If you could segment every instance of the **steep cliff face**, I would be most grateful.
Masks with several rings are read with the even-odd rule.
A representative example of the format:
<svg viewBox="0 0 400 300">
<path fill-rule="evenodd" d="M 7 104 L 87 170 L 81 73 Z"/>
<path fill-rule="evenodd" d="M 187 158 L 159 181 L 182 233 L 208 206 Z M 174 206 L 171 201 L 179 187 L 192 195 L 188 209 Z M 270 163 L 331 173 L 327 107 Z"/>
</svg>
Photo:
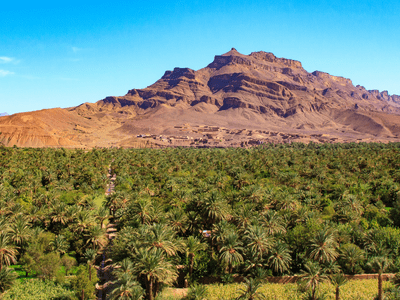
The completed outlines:
<svg viewBox="0 0 400 300">
<path fill-rule="evenodd" d="M 375 111 L 400 114 L 400 97 L 395 95 L 390 96 L 387 92 L 369 91 L 360 86 L 354 86 L 350 79 L 331 75 L 320 71 L 309 73 L 304 69 L 299 61 L 282 58 L 278 58 L 271 53 L 261 51 L 245 55 L 239 53 L 234 49 L 222 55 L 215 56 L 214 61 L 204 68 L 197 71 L 187 68 L 176 68 L 172 71 L 166 71 L 163 77 L 152 85 L 145 89 L 132 89 L 123 97 L 109 97 L 97 102 L 97 108 L 112 107 L 136 117 L 143 116 L 162 106 L 177 107 L 190 111 L 194 110 L 212 114 L 217 118 L 222 112 L 238 109 L 245 109 L 260 115 L 263 119 L 280 123 L 288 121 L 283 120 L 289 118 L 291 122 L 298 122 L 297 128 L 306 117 L 309 122 L 315 122 L 315 115 L 322 115 L 328 119 L 332 110 L 348 110 L 357 109 L 358 113 Z"/>
<path fill-rule="evenodd" d="M 346 141 L 365 140 L 396 141 L 400 133 L 400 96 L 389 95 L 387 91 L 367 90 L 361 86 L 354 86 L 351 80 L 319 71 L 307 72 L 299 61 L 276 57 L 274 54 L 262 51 L 244 55 L 232 48 L 228 53 L 215 56 L 214 60 L 206 67 L 196 71 L 189 68 L 177 68 L 166 72 L 158 81 L 144 89 L 130 89 L 125 96 L 109 96 L 95 103 L 85 103 L 79 106 L 64 110 L 65 115 L 59 115 L 60 129 L 55 129 L 47 124 L 56 124 L 50 116 L 56 114 L 51 110 L 42 113 L 34 112 L 30 115 L 36 121 L 28 123 L 13 116 L 0 118 L 0 129 L 4 141 L 8 140 L 8 144 L 43 146 L 115 146 L 142 143 L 132 138 L 141 133 L 175 135 L 182 132 L 179 128 L 189 128 L 185 132 L 200 137 L 199 131 L 193 127 L 206 125 L 228 128 L 229 137 L 219 136 L 220 140 L 237 139 L 245 130 L 257 130 L 278 138 L 283 141 L 290 136 L 303 137 L 305 142 L 310 137 L 330 136 L 329 141 Z M 35 128 L 32 132 L 22 128 L 31 128 Z M 25 139 L 25 133 L 32 138 Z"/>
</svg>

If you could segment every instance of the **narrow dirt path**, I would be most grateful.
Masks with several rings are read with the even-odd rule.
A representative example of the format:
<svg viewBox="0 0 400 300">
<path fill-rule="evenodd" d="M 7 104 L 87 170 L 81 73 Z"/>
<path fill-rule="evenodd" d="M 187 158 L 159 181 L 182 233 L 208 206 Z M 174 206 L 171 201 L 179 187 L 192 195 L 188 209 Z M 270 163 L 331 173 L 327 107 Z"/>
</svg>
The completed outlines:
<svg viewBox="0 0 400 300">
<path fill-rule="evenodd" d="M 106 227 L 106 237 L 108 242 L 103 249 L 99 252 L 101 259 L 99 266 L 96 266 L 98 276 L 100 283 L 96 284 L 97 298 L 99 300 L 107 300 L 107 294 L 109 294 L 112 289 L 113 285 L 113 279 L 112 272 L 114 268 L 112 264 L 112 260 L 110 257 L 110 251 L 112 244 L 112 242 L 116 235 L 117 231 L 117 227 L 114 219 L 113 220 L 110 215 L 110 223 Z M 105 193 L 106 197 L 110 195 L 115 191 L 115 187 L 116 173 L 112 174 L 112 169 L 110 164 L 107 176 L 109 180 Z"/>
</svg>

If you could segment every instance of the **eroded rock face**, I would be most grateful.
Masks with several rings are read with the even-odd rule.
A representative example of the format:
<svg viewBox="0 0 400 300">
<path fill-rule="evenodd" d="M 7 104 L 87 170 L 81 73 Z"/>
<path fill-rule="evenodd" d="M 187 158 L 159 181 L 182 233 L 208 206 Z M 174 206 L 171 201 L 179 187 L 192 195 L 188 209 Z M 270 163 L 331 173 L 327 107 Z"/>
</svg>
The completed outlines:
<svg viewBox="0 0 400 300">
<path fill-rule="evenodd" d="M 68 110 L 68 117 L 73 119 L 76 126 L 69 136 L 67 130 L 54 132 L 47 137 L 43 132 L 40 141 L 48 139 L 54 146 L 63 142 L 62 138 L 68 137 L 68 145 L 103 146 L 117 145 L 129 146 L 136 134 L 160 134 L 177 135 L 185 123 L 185 132 L 200 139 L 204 137 L 194 127 L 206 125 L 229 129 L 220 132 L 220 140 L 233 140 L 241 134 L 230 134 L 236 130 L 260 130 L 260 138 L 268 132 L 281 132 L 268 137 L 286 142 L 298 138 L 308 141 L 307 137 L 321 141 L 347 141 L 368 140 L 396 141 L 400 133 L 400 96 L 389 95 L 387 91 L 367 90 L 361 86 L 354 86 L 351 80 L 319 71 L 307 72 L 299 61 L 277 57 L 271 53 L 260 51 L 245 56 L 233 48 L 229 52 L 218 56 L 205 68 L 196 71 L 189 68 L 177 68 L 167 72 L 155 83 L 144 89 L 130 89 L 125 96 L 109 96 L 95 103 L 86 103 Z M 244 145 L 243 141 L 230 143 L 230 145 Z M 1 118 L 0 129 L 7 122 Z M 45 144 L 46 142 L 32 142 L 31 144 Z M 43 113 L 40 120 L 46 123 Z M 175 138 L 183 143 L 188 140 Z M 15 127 L 19 121 L 14 117 Z M 11 139 L 18 145 L 16 138 Z M 70 121 L 64 127 L 69 128 Z M 7 132 L 13 131 L 8 127 Z"/>
<path fill-rule="evenodd" d="M 243 55 L 233 48 L 228 53 L 215 56 L 214 61 L 204 68 L 197 71 L 187 68 L 176 68 L 172 71 L 166 71 L 163 77 L 152 85 L 145 89 L 132 89 L 125 96 L 119 97 L 106 98 L 98 102 L 99 106 L 109 103 L 113 103 L 117 106 L 135 106 L 139 111 L 156 108 L 161 105 L 175 106 L 177 102 L 183 101 L 193 107 L 202 103 L 213 104 L 218 111 L 241 108 L 252 109 L 261 114 L 268 114 L 267 118 L 280 117 L 295 117 L 299 114 L 304 113 L 304 109 L 298 109 L 299 105 L 309 111 L 315 111 L 314 107 L 322 105 L 326 110 L 333 109 L 350 109 L 356 106 L 358 110 L 400 113 L 400 97 L 395 95 L 390 96 L 387 92 L 369 91 L 359 86 L 355 87 L 350 79 L 332 75 L 319 71 L 308 73 L 298 61 L 277 57 L 271 53 L 261 51 Z M 270 107 L 268 110 L 259 107 Z"/>
</svg>

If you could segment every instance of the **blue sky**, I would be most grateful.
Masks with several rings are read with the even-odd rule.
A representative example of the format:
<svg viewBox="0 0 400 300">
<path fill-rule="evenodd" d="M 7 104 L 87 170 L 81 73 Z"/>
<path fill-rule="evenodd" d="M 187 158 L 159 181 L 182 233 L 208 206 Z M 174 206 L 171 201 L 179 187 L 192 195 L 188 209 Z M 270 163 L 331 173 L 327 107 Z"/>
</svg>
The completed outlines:
<svg viewBox="0 0 400 300">
<path fill-rule="evenodd" d="M 351 79 L 355 85 L 359 84 L 371 89 L 388 90 L 390 94 L 400 94 L 400 1 L 394 1 L 324 1 L 255 1 L 207 1 L 119 1 L 115 3 L 108 1 L 16 1 L 0 3 L 0 112 L 12 113 L 50 108 L 75 106 L 85 102 L 95 102 L 106 97 L 123 95 L 131 88 L 144 88 L 159 79 L 165 71 L 178 67 L 187 67 L 197 70 L 212 62 L 214 55 L 222 54 L 234 47 L 243 54 L 261 50 L 274 53 L 276 56 L 299 60 L 307 71 L 319 70 Z"/>
</svg>

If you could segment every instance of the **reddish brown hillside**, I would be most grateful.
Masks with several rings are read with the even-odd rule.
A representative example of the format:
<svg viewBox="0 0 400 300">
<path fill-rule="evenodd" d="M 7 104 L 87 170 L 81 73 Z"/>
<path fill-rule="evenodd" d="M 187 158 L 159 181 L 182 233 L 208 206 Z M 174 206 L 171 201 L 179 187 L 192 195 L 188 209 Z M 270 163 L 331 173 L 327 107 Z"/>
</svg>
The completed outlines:
<svg viewBox="0 0 400 300">
<path fill-rule="evenodd" d="M 95 103 L 87 103 L 65 110 L 47 110 L 27 114 L 33 119 L 27 122 L 22 115 L 18 115 L 0 118 L 0 125 L 3 141 L 23 146 L 122 146 L 181 145 L 241 146 L 265 142 L 310 141 L 323 142 L 346 141 L 397 141 L 400 131 L 400 96 L 390 96 L 387 92 L 369 91 L 360 86 L 354 86 L 350 79 L 334 76 L 318 71 L 309 74 L 298 61 L 276 57 L 271 53 L 259 51 L 246 56 L 233 49 L 227 53 L 217 57 L 206 67 L 197 71 L 187 68 L 176 68 L 172 71 L 167 71 L 161 79 L 144 89 L 131 89 L 125 96 L 109 97 Z"/>
</svg>

